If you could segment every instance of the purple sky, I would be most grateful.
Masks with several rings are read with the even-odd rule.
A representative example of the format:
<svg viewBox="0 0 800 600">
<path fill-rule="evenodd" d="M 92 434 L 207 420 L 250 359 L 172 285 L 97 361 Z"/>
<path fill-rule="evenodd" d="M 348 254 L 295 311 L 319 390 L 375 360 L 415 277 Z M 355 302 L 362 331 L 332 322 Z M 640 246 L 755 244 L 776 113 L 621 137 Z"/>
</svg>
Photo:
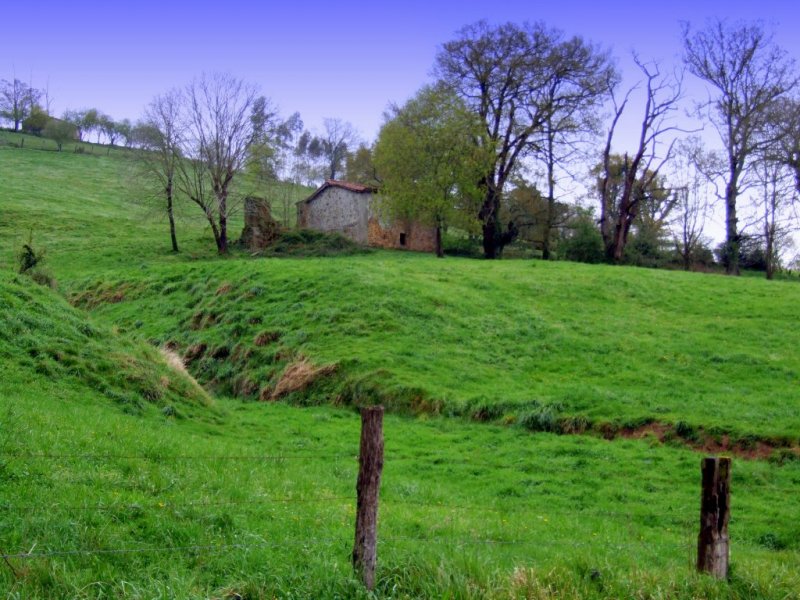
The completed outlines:
<svg viewBox="0 0 800 600">
<path fill-rule="evenodd" d="M 623 69 L 632 75 L 630 51 L 635 48 L 643 58 L 658 58 L 668 63 L 677 62 L 680 50 L 679 19 L 701 24 L 709 16 L 762 20 L 775 26 L 779 43 L 800 59 L 800 10 L 790 0 L 675 0 L 671 2 L 502 1 L 315 2 L 242 2 L 237 0 L 176 6 L 167 1 L 140 0 L 134 4 L 107 2 L 53 2 L 46 0 L 31 5 L 17 2 L 2 11 L 5 23 L 0 41 L 0 78 L 10 79 L 13 74 L 42 88 L 49 82 L 56 114 L 68 108 L 96 107 L 116 118 L 137 118 L 153 95 L 186 83 L 203 71 L 225 70 L 257 84 L 287 115 L 298 110 L 308 128 L 320 128 L 324 117 L 337 117 L 352 122 L 368 141 L 376 135 L 388 102 L 403 102 L 428 80 L 438 45 L 452 38 L 457 28 L 484 17 L 492 22 L 538 20 L 610 47 Z"/>
</svg>

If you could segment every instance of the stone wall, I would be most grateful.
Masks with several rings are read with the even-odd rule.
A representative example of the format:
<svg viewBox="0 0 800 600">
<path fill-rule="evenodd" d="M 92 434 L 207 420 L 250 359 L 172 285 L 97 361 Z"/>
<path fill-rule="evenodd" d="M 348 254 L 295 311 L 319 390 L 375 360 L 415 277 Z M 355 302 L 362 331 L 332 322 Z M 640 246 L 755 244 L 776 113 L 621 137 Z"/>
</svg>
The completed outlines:
<svg viewBox="0 0 800 600">
<path fill-rule="evenodd" d="M 381 224 L 378 218 L 374 217 L 369 218 L 368 241 L 369 246 L 391 249 L 401 249 L 425 252 L 435 252 L 436 232 L 434 227 L 425 226 L 418 223 L 403 221 L 397 221 L 391 224 Z"/>
<path fill-rule="evenodd" d="M 375 199 L 373 193 L 357 192 L 330 185 L 310 202 L 298 202 L 298 227 L 328 232 L 338 232 L 358 243 L 375 247 L 431 252 L 435 251 L 435 228 L 421 225 L 413 222 L 403 221 L 388 223 L 379 218 L 377 208 L 374 204 Z"/>
<path fill-rule="evenodd" d="M 269 205 L 263 198 L 246 197 L 244 203 L 244 220 L 245 224 L 239 242 L 242 246 L 252 251 L 262 250 L 274 242 L 280 233 L 280 225 L 272 218 Z"/>
<path fill-rule="evenodd" d="M 304 228 L 327 232 L 338 232 L 358 243 L 367 244 L 368 238 L 367 233 L 371 198 L 373 194 L 365 193 L 357 193 L 341 188 L 331 186 L 325 190 L 310 203 L 305 202 L 298 205 L 298 226 Z"/>
</svg>

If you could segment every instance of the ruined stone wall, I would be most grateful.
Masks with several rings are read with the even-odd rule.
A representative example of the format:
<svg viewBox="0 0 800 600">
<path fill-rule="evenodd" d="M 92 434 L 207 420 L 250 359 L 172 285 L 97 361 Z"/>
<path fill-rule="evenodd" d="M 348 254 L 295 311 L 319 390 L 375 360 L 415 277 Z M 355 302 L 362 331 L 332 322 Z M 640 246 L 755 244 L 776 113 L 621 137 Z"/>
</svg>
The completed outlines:
<svg viewBox="0 0 800 600">
<path fill-rule="evenodd" d="M 434 252 L 436 241 L 436 228 L 406 221 L 397 221 L 391 224 L 383 223 L 375 216 L 371 216 L 369 220 L 368 245 L 390 249 L 401 249 L 425 252 Z M 406 244 L 401 243 L 402 239 Z"/>
<path fill-rule="evenodd" d="M 302 203 L 298 205 L 298 223 L 300 227 L 329 232 L 338 232 L 358 243 L 368 244 L 368 225 L 370 205 L 372 195 L 367 193 L 358 193 L 340 188 L 330 187 L 324 191 L 310 203 Z"/>
<path fill-rule="evenodd" d="M 280 233 L 280 225 L 271 215 L 269 204 L 263 199 L 251 197 L 246 197 L 244 204 L 244 218 L 245 224 L 239 242 L 244 247 L 252 251 L 262 250 L 274 242 Z"/>
<path fill-rule="evenodd" d="M 426 252 L 435 252 L 436 228 L 406 221 L 387 222 L 379 217 L 374 195 L 369 193 L 358 193 L 335 187 L 329 187 L 309 203 L 304 202 L 298 203 L 298 227 L 328 232 L 338 232 L 358 243 L 376 247 L 391 249 L 401 249 Z"/>
</svg>

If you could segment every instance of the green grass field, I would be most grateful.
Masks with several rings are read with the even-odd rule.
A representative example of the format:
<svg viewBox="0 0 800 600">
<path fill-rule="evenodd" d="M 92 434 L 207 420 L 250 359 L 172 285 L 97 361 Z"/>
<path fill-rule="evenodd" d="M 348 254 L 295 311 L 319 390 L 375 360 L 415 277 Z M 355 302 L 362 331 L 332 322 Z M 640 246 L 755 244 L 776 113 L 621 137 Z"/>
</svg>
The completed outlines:
<svg viewBox="0 0 800 600">
<path fill-rule="evenodd" d="M 800 462 L 792 451 L 800 434 L 796 310 L 800 288 L 791 283 L 597 266 L 521 261 L 490 262 L 385 252 L 329 258 L 216 258 L 209 234 L 187 208 L 179 225 L 184 252 L 169 254 L 166 228 L 149 205 L 139 202 L 131 165 L 123 156 L 47 152 L 0 145 L 0 358 L 0 551 L 11 556 L 0 567 L 0 590 L 9 598 L 368 598 L 348 564 L 353 535 L 359 423 L 351 404 L 385 403 L 386 462 L 381 494 L 378 583 L 374 598 L 800 598 Z M 735 458 L 731 528 L 733 565 L 730 582 L 716 582 L 693 571 L 699 504 L 699 454 L 690 445 L 725 441 L 735 439 L 740 455 L 769 442 L 761 460 Z M 63 295 L 12 274 L 15 253 L 31 228 Z M 279 392 L 287 366 L 303 362 L 328 369 L 308 387 L 281 395 L 282 402 L 254 402 Z M 166 345 L 186 355 L 189 369 L 211 396 L 169 365 L 156 347 Z M 665 426 L 639 439 L 602 439 L 651 421 Z"/>
</svg>

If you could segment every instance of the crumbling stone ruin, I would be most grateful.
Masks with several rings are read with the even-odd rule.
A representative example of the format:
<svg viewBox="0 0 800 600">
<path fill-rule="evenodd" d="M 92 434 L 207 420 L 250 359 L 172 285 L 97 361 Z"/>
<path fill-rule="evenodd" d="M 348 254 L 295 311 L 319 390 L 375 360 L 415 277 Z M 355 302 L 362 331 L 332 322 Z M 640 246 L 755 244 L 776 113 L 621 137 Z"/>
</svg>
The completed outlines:
<svg viewBox="0 0 800 600">
<path fill-rule="evenodd" d="M 272 216 L 268 202 L 264 199 L 253 197 L 247 197 L 244 202 L 244 226 L 239 243 L 245 248 L 251 251 L 256 252 L 264 249 L 273 243 L 279 235 L 281 229 L 280 225 Z"/>
</svg>

